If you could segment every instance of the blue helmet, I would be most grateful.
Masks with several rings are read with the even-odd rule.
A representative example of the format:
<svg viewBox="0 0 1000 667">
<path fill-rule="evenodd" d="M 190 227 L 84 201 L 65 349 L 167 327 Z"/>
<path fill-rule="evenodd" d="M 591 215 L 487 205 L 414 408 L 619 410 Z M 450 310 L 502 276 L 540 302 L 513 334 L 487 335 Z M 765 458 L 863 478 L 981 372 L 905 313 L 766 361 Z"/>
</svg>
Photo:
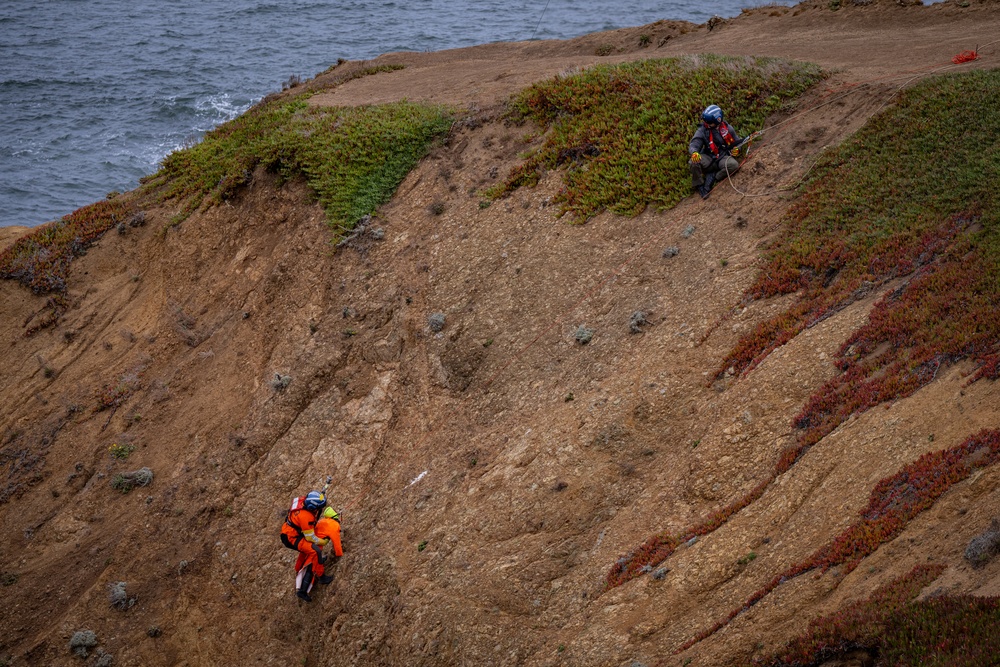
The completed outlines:
<svg viewBox="0 0 1000 667">
<path fill-rule="evenodd" d="M 326 503 L 325 495 L 321 492 L 317 491 L 310 491 L 305 497 L 303 504 L 305 509 L 316 512 L 322 510 Z"/>
<path fill-rule="evenodd" d="M 704 122 L 718 124 L 722 122 L 723 118 L 723 112 L 719 106 L 713 104 L 707 107 L 702 114 L 702 118 Z"/>
</svg>

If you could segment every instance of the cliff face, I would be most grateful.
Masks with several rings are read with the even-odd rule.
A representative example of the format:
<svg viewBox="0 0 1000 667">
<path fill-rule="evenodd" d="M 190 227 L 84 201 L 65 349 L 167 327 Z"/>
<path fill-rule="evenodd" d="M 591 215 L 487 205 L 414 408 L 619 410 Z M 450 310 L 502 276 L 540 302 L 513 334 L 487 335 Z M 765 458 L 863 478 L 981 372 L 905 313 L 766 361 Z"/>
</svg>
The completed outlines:
<svg viewBox="0 0 1000 667">
<path fill-rule="evenodd" d="M 822 615 L 930 561 L 946 566 L 933 588 L 953 593 L 1000 595 L 1000 564 L 972 570 L 961 554 L 1000 507 L 1000 472 L 987 467 L 953 488 L 850 574 L 835 569 L 798 578 L 681 655 L 672 652 L 739 606 L 773 577 L 828 542 L 856 519 L 875 483 L 919 457 L 1000 424 L 1000 395 L 991 381 L 967 385 L 968 365 L 951 366 L 911 397 L 860 414 L 826 437 L 760 498 L 716 531 L 678 549 L 656 573 L 604 591 L 609 566 L 653 534 L 694 524 L 759 483 L 793 435 L 792 420 L 812 393 L 837 372 L 830 360 L 882 294 L 874 293 L 798 335 L 745 377 L 710 384 L 715 369 L 743 332 L 784 306 L 780 298 L 734 309 L 758 269 L 760 249 L 777 234 L 790 195 L 779 190 L 801 179 L 822 147 L 838 143 L 866 121 L 916 69 L 927 70 L 996 31 L 996 4 L 763 8 L 711 27 L 666 22 L 558 43 L 501 44 L 436 54 L 391 54 L 376 60 L 408 67 L 344 84 L 312 99 L 315 104 L 353 105 L 409 98 L 464 105 L 480 111 L 416 168 L 365 231 L 335 251 L 322 212 L 299 183 L 279 185 L 261 171 L 238 197 L 166 230 L 174 209 L 149 209 L 145 226 L 109 233 L 70 270 L 69 308 L 57 326 L 25 338 L 24 331 L 46 302 L 10 281 L 1 284 L 3 370 L 0 374 L 0 557 L 5 605 L 0 614 L 0 656 L 15 664 L 79 664 L 68 648 L 73 632 L 89 628 L 117 664 L 646 664 L 738 665 L 771 653 Z M 556 219 L 551 201 L 560 186 L 559 172 L 484 209 L 476 193 L 515 166 L 533 128 L 504 126 L 492 106 L 531 81 L 595 63 L 700 52 L 747 53 L 811 60 L 834 72 L 826 87 L 868 82 L 833 100 L 822 86 L 800 102 L 809 111 L 771 135 L 735 182 L 749 198 L 723 184 L 706 203 L 691 197 L 672 210 L 624 218 L 603 214 L 581 226 Z M 344 509 L 345 558 L 335 567 L 335 581 L 306 606 L 293 596 L 292 553 L 276 537 L 289 499 L 321 484 L 329 474 L 331 503 Z M 146 466 L 153 483 L 122 494 L 119 475 Z M 111 587 L 125 581 L 124 610 L 110 605 Z M 585 346 L 574 337 L 581 324 L 594 334 Z M 445 315 L 440 332 L 429 326 L 434 314 Z"/>
</svg>

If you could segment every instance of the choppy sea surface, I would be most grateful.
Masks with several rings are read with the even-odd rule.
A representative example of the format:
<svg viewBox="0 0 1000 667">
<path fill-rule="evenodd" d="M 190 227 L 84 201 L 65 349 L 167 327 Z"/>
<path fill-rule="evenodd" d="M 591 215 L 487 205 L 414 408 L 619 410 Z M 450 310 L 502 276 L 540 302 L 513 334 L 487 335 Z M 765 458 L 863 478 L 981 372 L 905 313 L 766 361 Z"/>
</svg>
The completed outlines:
<svg viewBox="0 0 1000 667">
<path fill-rule="evenodd" d="M 268 93 L 278 91 L 292 75 L 308 79 L 342 58 L 356 61 L 395 51 L 432 51 L 500 41 L 569 38 L 597 31 L 643 25 L 661 19 L 679 19 L 702 23 L 714 15 L 731 17 L 763 0 L 704 0 L 696 3 L 671 0 L 537 0 L 207 0 L 4 0 L 0 5 L 0 226 L 43 224 L 116 191 L 133 189 L 141 176 L 153 173 L 167 153 L 198 140 L 205 131 L 238 115 Z"/>
</svg>

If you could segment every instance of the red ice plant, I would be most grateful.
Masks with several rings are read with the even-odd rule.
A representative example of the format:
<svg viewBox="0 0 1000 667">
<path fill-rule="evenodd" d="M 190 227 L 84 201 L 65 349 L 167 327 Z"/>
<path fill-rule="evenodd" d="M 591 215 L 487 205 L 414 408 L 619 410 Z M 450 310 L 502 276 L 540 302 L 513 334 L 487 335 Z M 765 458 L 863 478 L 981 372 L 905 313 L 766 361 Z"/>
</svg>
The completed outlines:
<svg viewBox="0 0 1000 667">
<path fill-rule="evenodd" d="M 138 370 L 133 370 L 122 374 L 115 382 L 104 385 L 97 395 L 97 405 L 94 412 L 98 412 L 108 409 L 117 409 L 137 390 L 142 386 L 142 373 Z"/>
<path fill-rule="evenodd" d="M 65 281 L 71 261 L 82 253 L 112 227 L 126 219 L 133 210 L 128 197 L 119 196 L 83 207 L 57 221 L 41 226 L 24 236 L 0 253 L 0 278 L 16 279 L 36 293 L 61 292 L 65 290 Z"/>
<path fill-rule="evenodd" d="M 947 665 L 951 667 L 983 667 L 996 664 L 996 657 L 1000 652 L 1000 634 L 996 630 L 1000 615 L 1000 598 L 964 596 L 932 596 L 922 600 L 914 600 L 921 590 L 939 576 L 945 567 L 938 565 L 925 565 L 914 568 L 910 573 L 875 591 L 870 597 L 849 604 L 835 613 L 812 621 L 805 633 L 790 642 L 778 653 L 767 660 L 755 659 L 753 664 L 766 664 L 773 667 L 813 665 L 831 661 L 859 648 L 877 654 L 881 665 Z"/>
<path fill-rule="evenodd" d="M 0 278 L 15 279 L 38 294 L 50 293 L 46 306 L 48 314 L 26 329 L 26 335 L 30 336 L 42 329 L 54 325 L 69 306 L 66 295 L 66 280 L 71 262 L 82 254 L 108 230 L 128 218 L 134 211 L 130 198 L 119 196 L 83 207 L 57 221 L 39 227 L 21 238 L 0 253 Z"/>
<path fill-rule="evenodd" d="M 849 573 L 868 555 L 872 553 L 882 544 L 898 536 L 913 517 L 931 507 L 938 498 L 953 485 L 965 479 L 975 471 L 1000 461 L 1000 430 L 982 430 L 955 447 L 925 454 L 892 476 L 882 479 L 871 492 L 868 505 L 860 512 L 860 519 L 807 558 L 775 576 L 741 605 L 711 627 L 703 631 L 680 647 L 678 653 L 710 636 L 757 603 L 781 584 L 811 570 L 819 569 L 822 573 L 835 566 L 843 566 L 843 574 Z"/>
</svg>

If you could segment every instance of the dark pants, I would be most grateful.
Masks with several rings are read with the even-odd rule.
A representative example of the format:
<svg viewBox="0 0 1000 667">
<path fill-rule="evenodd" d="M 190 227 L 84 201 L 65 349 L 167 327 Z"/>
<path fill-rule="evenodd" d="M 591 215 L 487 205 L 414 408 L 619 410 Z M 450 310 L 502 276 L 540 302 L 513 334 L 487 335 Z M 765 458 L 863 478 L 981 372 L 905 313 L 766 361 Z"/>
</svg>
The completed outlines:
<svg viewBox="0 0 1000 667">
<path fill-rule="evenodd" d="M 692 186 L 696 188 L 704 184 L 706 173 L 714 173 L 716 181 L 721 180 L 737 172 L 740 166 L 738 161 L 734 158 L 730 156 L 725 156 L 715 160 L 706 155 L 702 155 L 700 163 L 689 162 L 689 165 L 692 177 Z"/>
</svg>

